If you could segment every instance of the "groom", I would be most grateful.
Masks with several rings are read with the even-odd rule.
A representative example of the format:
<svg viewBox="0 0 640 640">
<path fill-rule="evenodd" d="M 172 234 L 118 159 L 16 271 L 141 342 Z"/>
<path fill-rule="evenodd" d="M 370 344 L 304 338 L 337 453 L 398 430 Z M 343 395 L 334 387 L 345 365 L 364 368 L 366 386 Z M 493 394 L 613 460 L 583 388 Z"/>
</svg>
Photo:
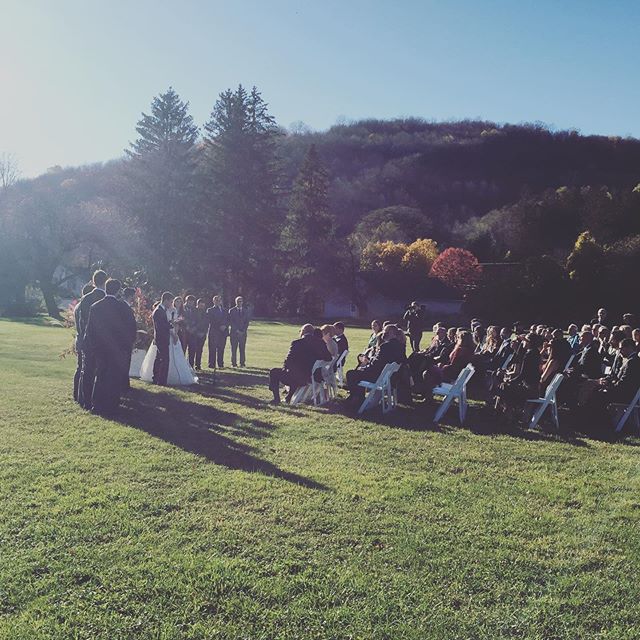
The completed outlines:
<svg viewBox="0 0 640 640">
<path fill-rule="evenodd" d="M 157 352 L 153 367 L 153 383 L 159 385 L 166 386 L 168 377 L 169 367 L 170 332 L 171 326 L 167 316 L 167 310 L 170 306 L 173 298 L 173 294 L 165 291 L 162 295 L 160 304 L 158 304 L 152 316 L 154 327 L 154 342 L 157 348 Z"/>
</svg>

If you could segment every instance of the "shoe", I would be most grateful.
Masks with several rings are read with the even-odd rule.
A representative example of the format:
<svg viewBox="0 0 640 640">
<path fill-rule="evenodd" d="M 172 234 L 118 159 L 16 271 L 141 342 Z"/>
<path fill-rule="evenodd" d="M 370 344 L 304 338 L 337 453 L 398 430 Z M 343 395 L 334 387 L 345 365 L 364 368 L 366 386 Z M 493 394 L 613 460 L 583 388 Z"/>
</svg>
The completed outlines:
<svg viewBox="0 0 640 640">
<path fill-rule="evenodd" d="M 281 404 L 281 401 L 276 399 L 272 399 L 268 404 L 273 406 L 277 406 Z"/>
</svg>

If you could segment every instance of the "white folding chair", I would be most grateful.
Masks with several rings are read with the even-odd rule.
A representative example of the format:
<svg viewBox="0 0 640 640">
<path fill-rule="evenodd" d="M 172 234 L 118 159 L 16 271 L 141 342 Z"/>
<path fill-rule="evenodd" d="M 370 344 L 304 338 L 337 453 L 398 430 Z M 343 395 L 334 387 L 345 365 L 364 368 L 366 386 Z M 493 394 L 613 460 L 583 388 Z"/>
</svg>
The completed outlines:
<svg viewBox="0 0 640 640">
<path fill-rule="evenodd" d="M 466 416 L 468 406 L 466 392 L 466 386 L 469 381 L 476 371 L 473 365 L 469 364 L 462 369 L 454 383 L 442 383 L 431 390 L 433 394 L 443 396 L 442 402 L 434 417 L 435 424 L 440 421 L 455 399 L 457 400 L 459 408 L 459 415 L 460 423 L 463 424 Z"/>
<path fill-rule="evenodd" d="M 510 352 L 502 364 L 500 368 L 502 371 L 506 371 L 506 370 L 510 364 L 514 356 L 514 352 Z"/>
<path fill-rule="evenodd" d="M 343 370 L 349 351 L 345 350 L 338 358 L 335 365 L 336 367 L 336 374 L 339 386 L 343 386 L 344 382 L 344 372 Z"/>
<path fill-rule="evenodd" d="M 623 429 L 626 422 L 631 414 L 633 414 L 636 428 L 640 428 L 640 419 L 639 415 L 640 405 L 640 388 L 631 402 L 627 405 L 616 403 L 611 403 L 611 406 L 619 408 L 625 407 L 614 431 L 618 434 Z"/>
<path fill-rule="evenodd" d="M 317 360 L 313 365 L 311 377 L 311 398 L 316 406 L 326 403 L 329 399 L 329 391 L 327 387 L 324 371 L 328 364 L 332 364 L 322 360 Z M 320 381 L 316 380 L 316 371 L 320 371 L 322 378 Z"/>
<path fill-rule="evenodd" d="M 322 370 L 325 387 L 328 399 L 335 399 L 338 394 L 338 383 L 336 373 L 334 368 L 339 356 L 335 356 L 328 364 L 326 363 Z"/>
<path fill-rule="evenodd" d="M 383 369 L 376 382 L 361 381 L 359 385 L 367 390 L 367 394 L 357 413 L 362 414 L 363 412 L 382 403 L 382 409 L 385 414 L 396 408 L 397 402 L 396 390 L 392 388 L 391 378 L 393 374 L 399 370 L 400 366 L 398 363 L 387 363 Z"/>
<path fill-rule="evenodd" d="M 570 369 L 573 362 L 576 356 L 575 354 L 572 354 L 567 361 L 563 370 L 563 374 L 567 374 L 565 373 Z"/>
<path fill-rule="evenodd" d="M 306 402 L 312 393 L 312 384 L 307 384 L 297 389 L 292 396 L 290 403 L 289 402 L 290 406 L 294 406 Z"/>
<path fill-rule="evenodd" d="M 559 427 L 558 409 L 556 395 L 558 389 L 564 378 L 564 374 L 556 374 L 547 387 L 544 397 L 540 398 L 527 400 L 528 403 L 537 404 L 539 405 L 538 409 L 534 412 L 529 423 L 529 428 L 535 428 L 548 407 L 551 407 L 554 422 L 557 430 Z"/>
</svg>

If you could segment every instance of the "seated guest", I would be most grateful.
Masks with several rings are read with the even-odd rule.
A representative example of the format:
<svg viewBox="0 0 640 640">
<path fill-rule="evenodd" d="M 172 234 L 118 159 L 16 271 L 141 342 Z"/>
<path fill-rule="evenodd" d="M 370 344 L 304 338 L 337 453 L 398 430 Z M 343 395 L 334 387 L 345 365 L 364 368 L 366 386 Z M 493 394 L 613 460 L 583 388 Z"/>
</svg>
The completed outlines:
<svg viewBox="0 0 640 640">
<path fill-rule="evenodd" d="M 377 345 L 378 336 L 382 330 L 382 323 L 378 320 L 374 319 L 371 323 L 371 328 L 372 332 L 369 339 L 365 352 L 370 349 L 376 347 Z"/>
<path fill-rule="evenodd" d="M 626 325 L 622 325 L 618 328 L 625 334 L 625 338 L 632 339 L 633 339 L 633 328 L 629 325 L 624 324 Z"/>
<path fill-rule="evenodd" d="M 617 376 L 622 364 L 622 356 L 620 352 L 620 346 L 625 337 L 623 332 L 618 329 L 612 331 L 609 339 L 608 352 L 605 361 L 606 366 L 611 368 L 607 375 Z"/>
<path fill-rule="evenodd" d="M 475 346 L 471 333 L 465 330 L 459 332 L 456 344 L 449 358 L 448 362 L 435 365 L 425 372 L 424 379 L 427 388 L 431 389 L 439 384 L 443 382 L 453 382 L 457 377 L 464 367 L 471 363 L 474 354 Z"/>
<path fill-rule="evenodd" d="M 474 344 L 474 352 L 480 353 L 485 343 L 486 338 L 484 328 L 480 325 L 476 325 L 472 332 L 472 337 Z"/>
<path fill-rule="evenodd" d="M 450 340 L 447 335 L 447 330 L 442 326 L 438 326 L 428 349 L 424 352 L 429 356 L 436 362 L 437 362 L 443 352 L 450 344 Z"/>
<path fill-rule="evenodd" d="M 348 341 L 344 333 L 345 329 L 344 323 L 340 322 L 336 322 L 333 326 L 335 331 L 335 335 L 334 339 L 337 343 L 339 356 L 349 349 Z"/>
<path fill-rule="evenodd" d="M 397 335 L 397 328 L 392 325 L 388 325 L 382 330 L 381 343 L 379 349 L 366 363 L 359 365 L 357 369 L 348 371 L 346 375 L 346 385 L 350 392 L 349 400 L 357 400 L 361 402 L 364 398 L 364 389 L 358 385 L 362 381 L 375 382 L 380 375 L 386 364 L 394 362 L 401 364 L 406 360 L 402 347 Z"/>
<path fill-rule="evenodd" d="M 494 370 L 502 367 L 507 358 L 513 351 L 511 339 L 512 331 L 505 327 L 500 330 L 500 338 L 501 342 L 499 347 L 489 364 L 490 369 Z"/>
<path fill-rule="evenodd" d="M 568 336 L 568 341 L 573 353 L 577 353 L 579 349 L 579 344 L 580 338 L 577 324 L 570 324 L 567 330 Z"/>
<path fill-rule="evenodd" d="M 280 404 L 280 383 L 288 386 L 286 401 L 290 402 L 292 396 L 297 389 L 310 383 L 313 366 L 317 360 L 331 361 L 331 356 L 324 342 L 314 336 L 314 326 L 306 323 L 300 330 L 300 338 L 292 342 L 282 368 L 275 368 L 270 370 L 269 379 L 269 387 L 273 394 L 272 404 Z"/>
<path fill-rule="evenodd" d="M 583 331 L 580 335 L 580 350 L 577 355 L 572 368 L 572 372 L 584 378 L 593 379 L 599 379 L 602 374 L 602 358 L 598 350 L 598 346 L 591 331 Z"/>
<path fill-rule="evenodd" d="M 338 346 L 335 340 L 334 341 L 335 331 L 333 325 L 325 324 L 320 329 L 321 333 L 321 337 L 325 344 L 332 358 L 333 359 L 339 355 Z"/>
<path fill-rule="evenodd" d="M 622 317 L 622 321 L 624 325 L 628 325 L 633 327 L 637 325 L 635 317 L 635 315 L 631 313 L 625 313 Z"/>
<path fill-rule="evenodd" d="M 519 351 L 523 355 L 518 367 L 514 367 L 513 372 L 507 375 L 504 382 L 500 385 L 495 404 L 496 409 L 504 413 L 522 410 L 527 399 L 538 397 L 540 380 L 541 379 L 540 368 L 541 363 L 540 350 L 542 346 L 542 338 L 538 334 L 529 332 L 524 338 L 520 340 L 521 346 Z"/>
<path fill-rule="evenodd" d="M 634 397 L 640 387 L 640 359 L 637 354 L 633 340 L 626 338 L 621 341 L 620 350 L 622 358 L 622 365 L 616 375 L 598 379 L 598 388 L 589 400 L 588 406 L 595 408 L 603 408 L 612 403 L 628 404 Z"/>
<path fill-rule="evenodd" d="M 632 334 L 632 338 L 636 346 L 636 350 L 640 352 L 640 328 L 637 328 L 633 330 Z"/>
<path fill-rule="evenodd" d="M 540 378 L 540 396 L 543 396 L 548 385 L 556 374 L 563 373 L 564 369 L 571 354 L 570 347 L 568 341 L 561 337 L 556 337 L 551 340 L 549 344 L 549 349 L 548 358 L 542 367 L 542 374 Z"/>
</svg>

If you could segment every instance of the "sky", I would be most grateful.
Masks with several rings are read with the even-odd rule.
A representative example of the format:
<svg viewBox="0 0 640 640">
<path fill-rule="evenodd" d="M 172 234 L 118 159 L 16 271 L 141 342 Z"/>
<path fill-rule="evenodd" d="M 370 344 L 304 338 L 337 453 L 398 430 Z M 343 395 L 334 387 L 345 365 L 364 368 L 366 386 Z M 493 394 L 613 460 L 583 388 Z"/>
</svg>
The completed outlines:
<svg viewBox="0 0 640 640">
<path fill-rule="evenodd" d="M 414 116 L 432 120 L 479 118 L 504 123 L 543 122 L 557 129 L 577 129 L 583 133 L 640 137 L 640 36 L 640 0 L 455 0 L 366 0 L 0 0 L 0 152 L 16 154 L 23 176 L 34 176 L 55 165 L 77 165 L 117 158 L 136 136 L 135 124 L 157 94 L 172 86 L 190 105 L 192 115 L 200 126 L 205 122 L 219 93 L 238 84 L 258 87 L 279 124 L 286 127 L 301 120 L 314 130 L 325 130 L 337 121 Z"/>
</svg>

